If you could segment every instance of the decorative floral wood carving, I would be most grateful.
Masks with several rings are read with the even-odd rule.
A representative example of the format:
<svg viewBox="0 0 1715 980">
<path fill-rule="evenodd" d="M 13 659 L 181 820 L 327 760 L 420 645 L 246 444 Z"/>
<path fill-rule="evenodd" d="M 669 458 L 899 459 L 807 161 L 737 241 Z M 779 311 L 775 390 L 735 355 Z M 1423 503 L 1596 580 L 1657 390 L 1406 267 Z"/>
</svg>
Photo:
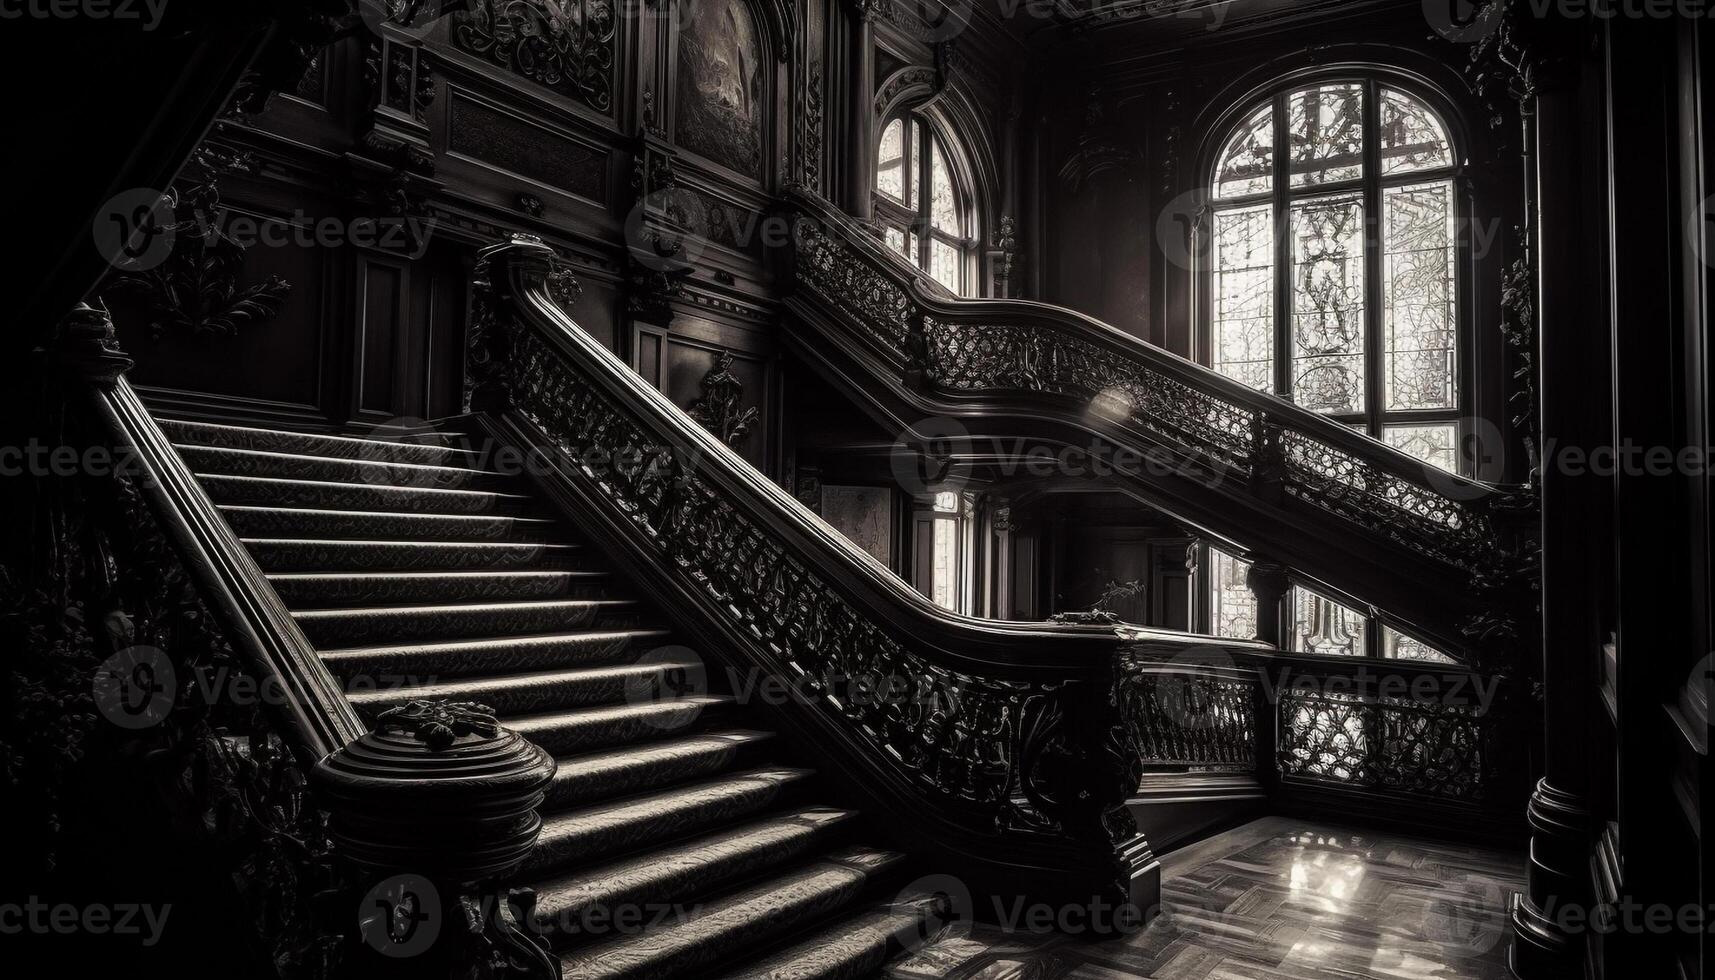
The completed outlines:
<svg viewBox="0 0 1715 980">
<path fill-rule="evenodd" d="M 735 449 L 744 444 L 759 418 L 759 409 L 753 406 L 748 408 L 741 407 L 745 388 L 742 383 L 731 371 L 735 358 L 731 351 L 721 351 L 714 364 L 701 381 L 703 396 L 689 406 L 689 415 Z"/>
<path fill-rule="evenodd" d="M 218 183 L 224 174 L 253 172 L 251 156 L 203 146 L 193 156 L 192 166 L 205 174 L 201 181 L 168 191 L 175 219 L 161 231 L 171 235 L 172 251 L 164 263 L 147 270 L 118 273 L 105 288 L 116 295 L 141 299 L 154 339 L 173 331 L 200 336 L 231 336 L 246 327 L 270 320 L 279 314 L 293 286 L 275 274 L 258 283 L 241 283 L 247 246 L 233 239 L 222 226 L 224 217 Z"/>
<path fill-rule="evenodd" d="M 379 715 L 376 722 L 377 731 L 390 729 L 406 732 L 437 751 L 444 751 L 459 738 L 472 735 L 490 738 L 499 736 L 500 726 L 494 709 L 476 702 L 455 702 L 415 700 L 389 709 Z"/>
<path fill-rule="evenodd" d="M 455 44 L 539 85 L 579 98 L 601 112 L 611 111 L 617 20 L 613 0 L 474 0 L 469 10 L 457 13 L 452 35 Z"/>
</svg>

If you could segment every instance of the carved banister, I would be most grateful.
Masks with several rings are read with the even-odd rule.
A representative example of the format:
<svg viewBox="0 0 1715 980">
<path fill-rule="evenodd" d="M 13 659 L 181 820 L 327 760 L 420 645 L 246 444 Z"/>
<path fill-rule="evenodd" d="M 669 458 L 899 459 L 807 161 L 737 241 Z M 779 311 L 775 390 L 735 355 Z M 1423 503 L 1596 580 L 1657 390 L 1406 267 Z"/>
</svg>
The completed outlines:
<svg viewBox="0 0 1715 980">
<path fill-rule="evenodd" d="M 1257 391 L 1072 310 L 1021 300 L 967 300 L 954 297 L 825 202 L 796 190 L 786 200 L 796 219 L 790 261 L 795 288 L 786 305 L 811 330 L 789 332 L 787 338 L 854 395 L 906 424 L 924 416 L 958 416 L 978 439 L 990 432 L 1009 437 L 1026 427 L 1034 437 L 1083 447 L 1092 436 L 1170 464 L 1171 476 L 1126 474 L 1140 494 L 1204 532 L 1286 558 L 1305 579 L 1385 609 L 1444 648 L 1475 655 L 1466 627 L 1477 617 L 1503 615 L 1521 624 L 1531 619 L 1529 605 L 1471 593 L 1469 579 L 1500 558 L 1495 512 L 1533 506 L 1529 490 L 1478 482 L 1438 469 L 1290 401 Z"/>
<path fill-rule="evenodd" d="M 1151 909 L 1159 892 L 1154 860 L 1123 806 L 1136 785 L 1137 757 L 1127 749 L 1118 688 L 1120 654 L 1135 650 L 1165 657 L 1211 641 L 1112 625 L 1059 626 L 970 619 L 936 606 L 838 533 L 683 412 L 577 325 L 545 294 L 555 255 L 537 238 L 519 236 L 483 252 L 478 287 L 484 347 L 510 354 L 473 360 L 492 375 L 475 383 L 509 392 L 509 406 L 488 421 L 502 439 L 546 451 L 557 471 L 543 477 L 548 496 L 570 511 L 640 587 L 696 624 L 696 634 L 723 656 L 776 678 L 798 679 L 787 718 L 849 778 L 855 792 L 978 891 L 1056 901 L 1129 901 Z M 886 697 L 865 696 L 860 684 L 880 682 Z"/>
</svg>

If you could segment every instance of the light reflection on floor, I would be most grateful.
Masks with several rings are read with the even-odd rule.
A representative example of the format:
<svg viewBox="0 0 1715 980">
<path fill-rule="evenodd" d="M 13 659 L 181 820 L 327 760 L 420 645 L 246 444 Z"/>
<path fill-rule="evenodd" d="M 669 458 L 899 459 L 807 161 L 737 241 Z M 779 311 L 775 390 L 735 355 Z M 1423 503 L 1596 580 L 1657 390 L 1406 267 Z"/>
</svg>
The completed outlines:
<svg viewBox="0 0 1715 980">
<path fill-rule="evenodd" d="M 1165 911 L 1147 930 L 1125 939 L 1092 944 L 1060 935 L 1009 934 L 983 925 L 964 937 L 947 937 L 888 969 L 897 980 L 946 977 L 958 980 L 1358 980 L 1503 980 L 1506 976 L 1506 910 L 1512 893 L 1522 887 L 1523 857 L 1516 855 L 1360 830 L 1345 830 L 1267 817 L 1169 857 L 1165 867 Z"/>
</svg>

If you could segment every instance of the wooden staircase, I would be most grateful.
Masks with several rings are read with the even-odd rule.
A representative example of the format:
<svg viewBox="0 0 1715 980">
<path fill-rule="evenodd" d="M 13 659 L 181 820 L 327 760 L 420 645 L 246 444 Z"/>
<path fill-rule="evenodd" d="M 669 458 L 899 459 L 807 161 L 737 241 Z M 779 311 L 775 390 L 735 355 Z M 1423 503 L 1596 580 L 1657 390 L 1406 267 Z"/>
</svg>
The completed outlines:
<svg viewBox="0 0 1715 980">
<path fill-rule="evenodd" d="M 638 599 L 567 522 L 540 509 L 525 477 L 492 472 L 458 432 L 427 432 L 383 441 L 166 420 L 161 425 L 367 722 L 389 707 L 421 699 L 480 703 L 557 759 L 538 844 L 515 885 L 534 889 L 536 926 L 559 955 L 566 978 L 778 977 L 846 978 L 867 976 L 942 928 L 944 897 L 910 889 L 914 863 L 906 854 L 869 844 L 861 814 L 818 802 L 819 774 L 785 760 L 760 708 L 741 704 L 679 639 L 665 616 Z"/>
</svg>

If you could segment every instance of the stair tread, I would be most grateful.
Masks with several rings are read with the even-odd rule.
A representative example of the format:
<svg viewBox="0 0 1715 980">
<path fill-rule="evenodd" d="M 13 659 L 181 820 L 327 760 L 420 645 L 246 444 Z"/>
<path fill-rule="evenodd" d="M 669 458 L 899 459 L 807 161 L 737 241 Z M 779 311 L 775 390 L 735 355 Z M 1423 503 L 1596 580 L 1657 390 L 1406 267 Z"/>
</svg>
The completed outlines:
<svg viewBox="0 0 1715 980">
<path fill-rule="evenodd" d="M 445 523 L 464 522 L 474 523 L 503 521 L 516 524 L 552 527 L 558 523 L 554 519 L 524 515 L 504 515 L 358 510 L 246 504 L 220 504 L 217 508 L 226 513 L 265 513 L 302 515 L 308 517 L 337 517 L 342 519 L 363 518 L 393 518 Z"/>
<path fill-rule="evenodd" d="M 348 659 L 441 652 L 453 653 L 478 650 L 499 645 L 514 647 L 538 645 L 545 646 L 571 641 L 596 642 L 606 639 L 630 639 L 671 636 L 671 631 L 663 629 L 637 628 L 580 631 L 499 637 L 490 637 L 405 644 L 393 644 L 323 649 L 319 651 L 323 658 L 335 661 Z"/>
<path fill-rule="evenodd" d="M 437 603 L 374 607 L 296 610 L 292 612 L 293 617 L 307 620 L 356 616 L 381 617 L 399 615 L 425 614 L 452 611 L 463 612 L 524 610 L 579 609 L 594 607 L 614 609 L 641 607 L 641 602 L 629 599 L 590 599 L 586 600 L 534 600 Z"/>
<path fill-rule="evenodd" d="M 693 663 L 654 662 L 646 664 L 600 666 L 473 677 L 433 684 L 404 686 L 386 690 L 361 691 L 347 694 L 353 703 L 362 706 L 408 700 L 452 698 L 468 699 L 515 690 L 563 684 L 646 677 L 667 670 L 697 667 L 702 665 Z"/>
<path fill-rule="evenodd" d="M 381 493 L 439 495 L 444 499 L 465 499 L 477 497 L 522 501 L 534 500 L 530 495 L 505 491 L 464 488 L 432 487 L 412 487 L 338 481 L 214 473 L 198 471 L 193 474 L 200 481 L 229 482 L 247 486 L 260 486 L 266 484 L 303 488 L 325 488 L 354 491 L 375 491 Z"/>
<path fill-rule="evenodd" d="M 257 545 L 331 545 L 343 548 L 368 547 L 410 547 L 450 549 L 461 548 L 518 549 L 530 548 L 572 551 L 583 547 L 575 543 L 536 541 L 458 541 L 391 539 L 379 540 L 291 537 L 245 537 L 240 539 L 246 546 Z"/>
<path fill-rule="evenodd" d="M 736 704 L 736 699 L 728 695 L 693 695 L 655 701 L 644 704 L 631 704 L 548 711 L 508 716 L 502 719 L 505 726 L 528 738 L 534 733 L 560 725 L 589 720 L 603 720 L 630 715 L 645 715 L 673 709 L 702 708 Z"/>
<path fill-rule="evenodd" d="M 856 820 L 857 812 L 830 807 L 807 807 L 696 837 L 644 854 L 535 883 L 537 920 L 556 933 L 591 932 L 590 928 L 574 928 L 596 911 L 615 913 L 645 905 L 657 907 L 800 858 L 836 828 Z"/>
<path fill-rule="evenodd" d="M 562 956 L 562 977 L 568 980 L 673 975 L 680 971 L 704 976 L 709 968 L 744 951 L 746 946 L 774 939 L 800 924 L 817 920 L 854 901 L 877 876 L 905 859 L 899 853 L 852 847 L 712 901 L 642 934 L 605 940 Z"/>
<path fill-rule="evenodd" d="M 750 730 L 736 730 L 704 733 L 670 741 L 564 756 L 557 760 L 557 769 L 549 791 L 551 804 L 574 794 L 580 789 L 611 797 L 630 792 L 640 792 L 658 785 L 689 778 L 709 775 L 731 764 L 741 750 L 771 741 L 775 733 Z"/>
<path fill-rule="evenodd" d="M 579 863 L 598 856 L 622 854 L 736 820 L 749 818 L 780 803 L 783 795 L 815 775 L 814 769 L 776 767 L 726 775 L 547 815 L 525 870 L 535 874 Z"/>
<path fill-rule="evenodd" d="M 881 968 L 899 950 L 912 950 L 931 939 L 941 927 L 934 897 L 925 896 L 912 900 L 889 902 L 843 919 L 725 976 L 722 980 L 808 980 L 868 976 Z"/>
<path fill-rule="evenodd" d="M 449 569 L 424 571 L 413 570 L 392 572 L 330 571 L 269 573 L 266 577 L 272 582 L 296 582 L 322 580 L 390 581 L 437 580 L 478 580 L 530 578 L 591 579 L 611 578 L 611 573 L 605 571 L 572 569 L 468 570 Z"/>
<path fill-rule="evenodd" d="M 307 453 L 296 453 L 201 444 L 174 442 L 172 446 L 182 454 L 188 451 L 195 453 L 211 453 L 227 456 L 255 458 L 281 462 L 308 461 L 342 463 L 357 466 L 373 466 L 423 472 L 478 476 L 503 477 L 507 474 L 480 468 L 385 460 L 323 456 Z"/>
<path fill-rule="evenodd" d="M 301 439 L 308 443 L 323 442 L 359 450 L 374 445 L 400 447 L 469 458 L 480 457 L 479 451 L 458 447 L 380 438 L 282 429 L 275 429 L 178 419 L 158 419 L 163 428 L 176 430 L 173 441 L 195 442 L 184 437 L 183 433 L 195 433 L 217 438 L 256 436 L 267 438 Z"/>
</svg>

